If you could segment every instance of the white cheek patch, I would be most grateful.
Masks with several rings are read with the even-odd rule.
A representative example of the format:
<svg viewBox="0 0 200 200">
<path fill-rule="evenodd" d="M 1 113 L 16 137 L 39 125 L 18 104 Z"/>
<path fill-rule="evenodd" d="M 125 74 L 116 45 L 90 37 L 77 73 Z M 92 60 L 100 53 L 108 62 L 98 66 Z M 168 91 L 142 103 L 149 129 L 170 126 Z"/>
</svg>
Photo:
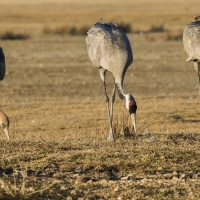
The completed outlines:
<svg viewBox="0 0 200 200">
<path fill-rule="evenodd" d="M 127 96 L 128 95 L 125 96 L 126 100 L 126 107 L 129 111 L 129 100 Z"/>
<path fill-rule="evenodd" d="M 126 102 L 126 107 L 129 111 L 129 102 L 130 94 L 126 94 L 125 96 Z"/>
</svg>

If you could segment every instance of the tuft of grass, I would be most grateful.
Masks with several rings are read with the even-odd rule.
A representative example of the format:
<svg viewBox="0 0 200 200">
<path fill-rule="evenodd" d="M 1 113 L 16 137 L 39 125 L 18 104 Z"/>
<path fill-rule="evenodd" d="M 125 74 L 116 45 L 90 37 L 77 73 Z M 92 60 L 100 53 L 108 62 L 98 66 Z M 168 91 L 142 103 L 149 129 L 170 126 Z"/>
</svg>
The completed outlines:
<svg viewBox="0 0 200 200">
<path fill-rule="evenodd" d="M 173 32 L 167 32 L 166 37 L 166 39 L 164 40 L 169 41 L 178 41 L 182 40 L 183 35 L 181 31 L 175 33 Z"/>
<path fill-rule="evenodd" d="M 158 33 L 160 32 L 154 33 L 149 33 L 145 34 L 145 39 L 149 41 L 159 41 L 157 40 L 164 41 L 178 41 L 182 40 L 182 32 L 164 31 L 166 32 Z"/>
<path fill-rule="evenodd" d="M 91 26 L 85 25 L 62 25 L 53 27 L 47 26 L 46 25 L 43 29 L 43 33 L 46 34 L 50 34 L 55 35 L 53 34 L 60 35 L 86 35 L 88 30 L 92 27 Z M 123 30 L 123 31 L 127 33 L 131 33 L 132 31 L 131 24 L 129 23 L 120 22 L 122 23 L 117 23 L 117 26 Z"/>
<path fill-rule="evenodd" d="M 178 41 L 182 40 L 182 31 L 180 30 L 175 32 L 171 30 L 168 30 L 164 28 L 164 25 L 160 25 L 156 26 L 152 25 L 152 26 L 148 31 L 144 31 L 145 35 L 146 33 L 145 38 L 149 41 L 155 41 L 159 40 L 170 41 Z"/>
<path fill-rule="evenodd" d="M 12 175 L 13 176 L 13 180 L 9 180 L 8 178 L 9 177 L 5 175 L 2 177 L 0 179 L 1 192 L 5 194 L 8 197 L 13 198 L 17 197 L 21 199 L 22 198 L 29 196 L 32 196 L 33 194 L 40 193 L 46 190 L 47 190 L 57 182 L 56 180 L 53 180 L 51 184 L 42 188 L 42 187 L 38 189 L 32 187 L 28 187 L 28 179 L 27 170 L 20 171 L 16 170 L 15 171 Z"/>
<path fill-rule="evenodd" d="M 132 32 L 132 28 L 130 23 L 120 22 L 121 23 L 117 23 L 117 27 L 118 27 L 123 30 L 123 31 L 127 33 L 131 33 Z"/>
<path fill-rule="evenodd" d="M 152 26 L 148 32 L 152 33 L 165 32 L 165 30 L 164 25 L 152 25 Z"/>
<path fill-rule="evenodd" d="M 1 39 L 4 40 L 24 40 L 29 38 L 31 36 L 29 34 L 23 33 L 16 33 L 9 31 L 6 32 L 0 36 Z"/>
<path fill-rule="evenodd" d="M 90 27 L 88 26 L 84 26 L 84 25 L 82 26 L 61 26 L 53 27 L 45 26 L 43 29 L 43 33 L 46 34 L 50 34 L 55 35 L 53 34 L 60 35 L 86 35 L 88 30 L 89 30 Z"/>
</svg>

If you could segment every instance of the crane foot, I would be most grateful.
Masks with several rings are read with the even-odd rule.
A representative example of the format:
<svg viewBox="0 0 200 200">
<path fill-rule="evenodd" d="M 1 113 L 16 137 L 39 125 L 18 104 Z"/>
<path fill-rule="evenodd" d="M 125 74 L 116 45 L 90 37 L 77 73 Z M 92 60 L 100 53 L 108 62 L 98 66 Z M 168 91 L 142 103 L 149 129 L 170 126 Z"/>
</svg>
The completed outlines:
<svg viewBox="0 0 200 200">
<path fill-rule="evenodd" d="M 114 141 L 115 140 L 113 136 L 113 134 L 109 134 L 109 137 L 106 139 L 109 141 Z"/>
</svg>

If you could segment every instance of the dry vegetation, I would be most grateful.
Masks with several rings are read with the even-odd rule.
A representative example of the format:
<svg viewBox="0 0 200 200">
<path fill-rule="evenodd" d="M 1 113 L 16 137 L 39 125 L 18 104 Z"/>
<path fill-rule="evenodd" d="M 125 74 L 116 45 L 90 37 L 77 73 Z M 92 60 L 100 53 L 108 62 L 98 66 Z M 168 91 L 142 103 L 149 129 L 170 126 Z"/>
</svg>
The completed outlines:
<svg viewBox="0 0 200 200">
<path fill-rule="evenodd" d="M 29 38 L 29 35 L 27 34 L 16 33 L 9 31 L 11 32 L 6 32 L 3 34 L 2 34 L 0 38 L 3 40 L 24 40 Z"/>
<path fill-rule="evenodd" d="M 1 32 L 0 45 L 4 50 L 6 56 L 7 70 L 5 78 L 1 83 L 1 95 L 0 108 L 9 116 L 11 123 L 10 127 L 11 141 L 7 141 L 2 130 L 0 134 L 0 199 L 65 199 L 69 200 L 112 199 L 200 199 L 200 105 L 198 91 L 197 75 L 191 63 L 186 63 L 181 39 L 184 26 L 191 20 L 194 14 L 198 14 L 197 0 L 192 0 L 189 5 L 184 1 L 175 2 L 171 0 L 151 1 L 144 0 L 136 1 L 108 1 L 65 1 L 37 0 L 32 3 L 27 3 L 23 0 L 18 3 L 11 1 L 0 1 Z M 115 142 L 106 141 L 108 130 L 108 123 L 105 103 L 103 101 L 102 82 L 99 76 L 98 70 L 94 69 L 87 56 L 84 32 L 101 17 L 108 21 L 116 21 L 128 34 L 132 45 L 135 61 L 128 70 L 125 79 L 125 91 L 134 95 L 138 104 L 137 121 L 137 134 L 133 132 L 131 122 L 124 103 L 117 96 L 114 112 L 114 130 L 116 138 Z M 112 79 L 109 73 L 107 79 L 110 92 L 112 87 Z M 29 37 L 19 40 L 18 34 Z"/>
<path fill-rule="evenodd" d="M 46 34 L 50 34 L 67 35 L 65 34 L 74 35 L 82 35 L 86 36 L 87 35 L 87 31 L 91 28 L 91 24 L 89 27 L 88 25 L 82 26 L 77 26 L 77 27 L 73 25 L 69 26 L 64 25 L 62 26 L 58 26 L 50 28 L 49 26 L 45 26 L 43 29 L 43 33 Z M 127 33 L 132 33 L 131 24 L 121 22 L 123 23 L 117 23 L 117 26 L 123 30 Z M 137 32 L 138 34 L 138 31 Z"/>
</svg>

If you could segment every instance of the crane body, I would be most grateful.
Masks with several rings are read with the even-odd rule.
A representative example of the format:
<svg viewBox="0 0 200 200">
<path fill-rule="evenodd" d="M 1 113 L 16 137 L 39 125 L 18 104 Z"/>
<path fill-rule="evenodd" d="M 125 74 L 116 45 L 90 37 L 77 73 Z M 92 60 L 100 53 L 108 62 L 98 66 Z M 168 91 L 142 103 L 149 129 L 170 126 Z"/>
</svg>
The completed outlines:
<svg viewBox="0 0 200 200">
<path fill-rule="evenodd" d="M 132 119 L 135 131 L 136 131 L 136 112 L 137 106 L 134 98 L 129 94 L 124 94 L 123 84 L 124 78 L 126 71 L 133 61 L 133 55 L 131 45 L 129 40 L 127 36 L 124 31 L 117 27 L 116 23 L 113 22 L 101 23 L 102 19 L 93 25 L 91 29 L 88 31 L 88 35 L 86 39 L 87 49 L 89 58 L 95 68 L 99 69 L 100 76 L 103 82 L 105 100 L 107 103 L 107 108 L 110 127 L 110 131 L 109 135 L 108 140 L 114 140 L 113 132 L 112 127 L 113 109 L 113 105 L 115 100 L 115 91 L 117 87 L 118 94 L 121 99 L 126 99 L 126 108 L 130 111 L 131 119 Z M 109 104 L 110 99 L 109 98 L 106 91 L 106 84 L 105 79 L 106 75 L 106 71 L 110 71 L 113 75 L 114 81 L 114 85 L 110 105 Z"/>
<path fill-rule="evenodd" d="M 187 61 L 191 61 L 194 63 L 194 67 L 197 72 L 198 76 L 199 86 L 199 95 L 200 93 L 200 16 L 195 17 L 194 15 L 194 21 L 190 22 L 185 28 L 183 32 L 183 45 L 186 53 L 188 57 L 186 60 Z"/>
</svg>

